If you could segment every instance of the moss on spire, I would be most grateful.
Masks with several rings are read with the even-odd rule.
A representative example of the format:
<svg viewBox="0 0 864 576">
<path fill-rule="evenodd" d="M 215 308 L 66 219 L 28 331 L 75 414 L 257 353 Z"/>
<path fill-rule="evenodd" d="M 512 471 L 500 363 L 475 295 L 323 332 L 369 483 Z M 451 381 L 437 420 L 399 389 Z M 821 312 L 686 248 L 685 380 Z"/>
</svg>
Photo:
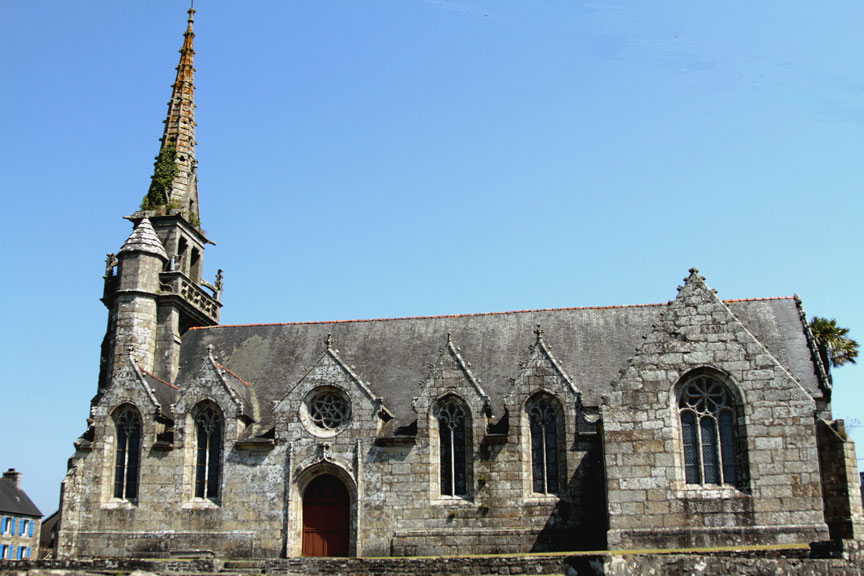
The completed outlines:
<svg viewBox="0 0 864 576">
<path fill-rule="evenodd" d="M 171 142 L 162 147 L 156 160 L 154 173 L 148 193 L 142 201 L 141 206 L 141 210 L 151 210 L 168 204 L 169 196 L 172 186 L 173 181 L 177 174 L 177 166 L 175 162 L 176 154 L 176 145 Z"/>
</svg>

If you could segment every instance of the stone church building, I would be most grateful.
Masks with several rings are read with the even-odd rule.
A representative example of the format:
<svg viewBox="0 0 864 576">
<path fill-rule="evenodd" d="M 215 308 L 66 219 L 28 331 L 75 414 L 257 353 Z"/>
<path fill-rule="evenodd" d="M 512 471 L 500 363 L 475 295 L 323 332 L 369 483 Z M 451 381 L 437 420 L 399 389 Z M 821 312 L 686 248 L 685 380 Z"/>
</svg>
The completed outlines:
<svg viewBox="0 0 864 576">
<path fill-rule="evenodd" d="M 722 301 L 693 268 L 669 303 L 358 321 L 220 326 L 221 271 L 212 283 L 202 279 L 202 260 L 209 241 L 200 227 L 193 92 L 193 14 L 191 9 L 153 182 L 141 209 L 129 218 L 135 227 L 117 254 L 108 254 L 103 299 L 109 313 L 98 384 L 85 433 L 78 439 L 63 486 L 57 553 L 62 558 L 206 555 L 229 557 L 434 555 L 810 542 L 860 536 L 862 514 L 853 445 L 831 413 L 831 385 L 797 297 Z"/>
</svg>

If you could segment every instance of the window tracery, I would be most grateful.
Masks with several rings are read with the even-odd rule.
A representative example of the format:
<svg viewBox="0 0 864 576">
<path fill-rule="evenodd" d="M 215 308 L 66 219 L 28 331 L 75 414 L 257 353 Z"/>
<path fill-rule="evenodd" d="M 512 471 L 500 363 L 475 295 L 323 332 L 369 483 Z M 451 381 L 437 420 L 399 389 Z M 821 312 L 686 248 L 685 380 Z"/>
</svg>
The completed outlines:
<svg viewBox="0 0 864 576">
<path fill-rule="evenodd" d="M 114 418 L 116 443 L 114 485 L 114 497 L 131 500 L 135 500 L 138 495 L 138 483 L 140 463 L 140 451 L 142 422 L 137 410 L 131 406 L 125 406 L 116 413 Z"/>
<path fill-rule="evenodd" d="M 326 390 L 315 393 L 308 403 L 308 411 L 309 417 L 313 425 L 324 430 L 330 431 L 335 430 L 347 423 L 350 417 L 350 405 L 346 398 L 341 394 L 332 390 Z"/>
<path fill-rule="evenodd" d="M 528 410 L 530 425 L 533 492 L 543 494 L 556 494 L 559 490 L 558 449 L 558 414 L 550 398 L 542 397 L 530 403 Z"/>
<path fill-rule="evenodd" d="M 687 484 L 736 484 L 736 423 L 735 402 L 725 385 L 715 377 L 708 375 L 699 375 L 685 382 L 680 391 L 678 403 L 685 463 L 685 479 Z"/>
<path fill-rule="evenodd" d="M 196 449 L 195 497 L 218 500 L 221 471 L 222 439 L 223 433 L 223 421 L 221 413 L 215 406 L 205 406 L 199 410 L 195 419 L 196 433 Z"/>
<path fill-rule="evenodd" d="M 467 458 L 466 413 L 462 406 L 454 400 L 450 399 L 444 402 L 438 410 L 440 478 L 441 495 L 450 496 L 464 496 L 468 494 L 467 479 Z"/>
</svg>

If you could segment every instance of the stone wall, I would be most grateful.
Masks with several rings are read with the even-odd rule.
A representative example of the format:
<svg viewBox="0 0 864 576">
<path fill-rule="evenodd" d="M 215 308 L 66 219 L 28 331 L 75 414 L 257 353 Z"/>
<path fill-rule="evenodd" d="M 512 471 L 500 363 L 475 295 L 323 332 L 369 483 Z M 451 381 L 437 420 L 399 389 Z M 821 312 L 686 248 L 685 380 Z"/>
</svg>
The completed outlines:
<svg viewBox="0 0 864 576">
<path fill-rule="evenodd" d="M 544 346 L 526 352 L 526 363 L 510 398 L 513 421 L 507 434 L 490 431 L 486 400 L 452 343 L 447 344 L 415 402 L 420 423 L 416 435 L 389 442 L 375 441 L 388 418 L 385 408 L 329 342 L 320 359 L 274 408 L 278 425 L 272 442 L 244 443 L 250 411 L 257 410 L 226 384 L 226 375 L 215 360 L 208 362 L 179 395 L 174 408 L 173 443 L 157 445 L 160 407 L 148 393 L 135 362 L 130 360 L 93 409 L 93 442 L 78 452 L 64 484 L 59 550 L 60 557 L 164 557 L 210 553 L 225 558 L 270 558 L 300 556 L 303 530 L 303 495 L 306 485 L 321 474 L 331 474 L 344 483 L 350 495 L 350 555 L 362 556 L 500 553 L 603 548 L 606 527 L 599 436 L 578 409 L 579 397 Z M 534 494 L 530 482 L 530 439 L 522 419 L 526 400 L 541 392 L 561 403 L 560 490 L 558 494 Z M 439 399 L 458 394 L 470 414 L 469 489 L 465 496 L 441 496 L 435 412 Z M 194 411 L 202 400 L 217 406 L 225 418 L 221 488 L 218 500 L 194 497 L 195 462 Z M 132 501 L 113 497 L 115 436 L 112 414 L 126 403 L 138 407 L 144 423 L 139 495 Z M 335 431 L 320 430 L 310 422 L 303 409 L 314 392 L 323 388 L 342 394 L 350 403 L 350 418 Z"/>
<path fill-rule="evenodd" d="M 412 404 L 417 423 L 397 433 L 391 412 L 339 353 L 329 336 L 315 364 L 275 402 L 260 405 L 246 384 L 211 356 L 185 378 L 175 397 L 156 399 L 135 359 L 127 358 L 92 410 L 92 441 L 81 443 L 64 484 L 59 549 L 61 557 L 166 557 L 195 554 L 254 559 L 300 556 L 302 550 L 304 489 L 323 473 L 338 478 L 350 494 L 349 553 L 354 556 L 439 555 L 697 546 L 810 542 L 828 538 L 821 495 L 848 498 L 854 483 L 854 450 L 829 429 L 820 437 L 827 458 L 820 476 L 814 400 L 745 328 L 694 271 L 629 361 L 598 412 L 582 406 L 580 391 L 563 370 L 538 330 L 503 401 L 504 414 L 494 414 L 487 394 L 450 336 L 421 384 Z M 720 482 L 693 482 L 686 477 L 679 400 L 681 386 L 696 374 L 716 380 L 728 396 L 726 408 L 734 417 L 727 456 L 736 469 Z M 115 441 L 112 414 L 125 403 L 138 408 L 144 423 L 139 495 L 133 500 L 113 498 Z M 457 397 L 466 414 L 467 488 L 464 494 L 442 495 L 438 411 L 441 404 Z M 218 497 L 195 497 L 195 410 L 204 403 L 219 408 L 225 423 Z M 541 398 L 556 413 L 557 469 L 545 469 L 560 485 L 549 493 L 533 489 L 529 408 Z M 308 407 L 316 392 L 328 390 L 346 402 L 345 418 L 328 428 L 313 423 Z M 255 429 L 258 422 L 276 423 L 273 431 Z"/>
<path fill-rule="evenodd" d="M 728 310 L 694 269 L 658 324 L 635 353 L 602 406 L 610 530 L 609 548 L 647 547 L 651 548 L 820 541 L 828 536 L 823 518 L 813 399 Z M 678 388 L 693 375 L 711 375 L 733 396 L 736 477 L 715 485 L 686 482 L 681 420 L 679 414 Z"/>
<path fill-rule="evenodd" d="M 864 567 L 858 543 L 848 542 L 843 546 L 754 550 L 709 550 L 693 553 L 635 554 L 588 553 L 580 555 L 546 554 L 473 557 L 379 558 L 328 559 L 320 558 L 296 558 L 253 562 L 216 559 L 167 560 L 163 561 L 143 560 L 49 561 L 13 563 L 0 561 L 0 575 L 59 576 L 78 576 L 110 573 L 120 576 L 132 573 L 141 574 L 187 575 L 224 574 L 310 575 L 349 574 L 356 576 L 415 576 L 508 574 L 512 575 L 547 574 L 590 576 L 628 576 L 632 574 L 652 574 L 656 576 L 689 576 L 703 574 L 724 574 L 816 576 L 858 576 Z"/>
<path fill-rule="evenodd" d="M 840 420 L 830 422 L 821 419 L 817 424 L 819 439 L 819 459 L 824 499 L 825 519 L 833 539 L 844 539 L 861 538 L 864 527 L 862 516 L 862 505 L 857 467 L 857 459 L 853 442 L 846 436 L 844 422 Z"/>
</svg>

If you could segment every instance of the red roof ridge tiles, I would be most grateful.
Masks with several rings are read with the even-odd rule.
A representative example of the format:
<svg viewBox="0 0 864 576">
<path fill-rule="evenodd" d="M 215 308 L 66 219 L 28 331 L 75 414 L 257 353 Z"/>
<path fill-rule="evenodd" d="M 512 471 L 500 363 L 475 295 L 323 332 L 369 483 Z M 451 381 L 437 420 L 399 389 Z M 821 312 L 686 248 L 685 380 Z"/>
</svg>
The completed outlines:
<svg viewBox="0 0 864 576">
<path fill-rule="evenodd" d="M 139 369 L 147 375 L 155 380 L 172 388 L 176 390 L 180 389 L 175 385 L 161 379 L 157 377 L 148 371 L 144 369 L 139 366 Z"/>
<path fill-rule="evenodd" d="M 667 306 L 666 302 L 642 304 L 595 306 L 551 308 L 528 309 L 499 312 L 467 313 L 463 314 L 416 316 L 340 320 L 287 322 L 232 324 L 223 324 L 212 326 L 199 326 L 190 328 L 189 330 L 206 330 L 222 328 L 256 327 L 277 326 L 338 324 L 411 320 L 421 320 L 455 318 L 490 316 L 540 312 L 568 311 L 579 310 L 599 310 Z M 722 300 L 725 303 L 777 300 L 789 300 L 795 297 L 768 297 Z"/>
<path fill-rule="evenodd" d="M 224 370 L 236 378 L 247 387 L 251 387 L 251 385 L 234 372 L 221 364 L 218 362 L 216 362 L 216 365 L 220 368 Z"/>
<path fill-rule="evenodd" d="M 749 298 L 733 299 L 723 300 L 724 303 L 749 302 L 754 301 L 760 301 L 783 300 L 794 300 L 794 296 L 780 296 L 778 297 L 769 297 L 753 298 Z"/>
</svg>

